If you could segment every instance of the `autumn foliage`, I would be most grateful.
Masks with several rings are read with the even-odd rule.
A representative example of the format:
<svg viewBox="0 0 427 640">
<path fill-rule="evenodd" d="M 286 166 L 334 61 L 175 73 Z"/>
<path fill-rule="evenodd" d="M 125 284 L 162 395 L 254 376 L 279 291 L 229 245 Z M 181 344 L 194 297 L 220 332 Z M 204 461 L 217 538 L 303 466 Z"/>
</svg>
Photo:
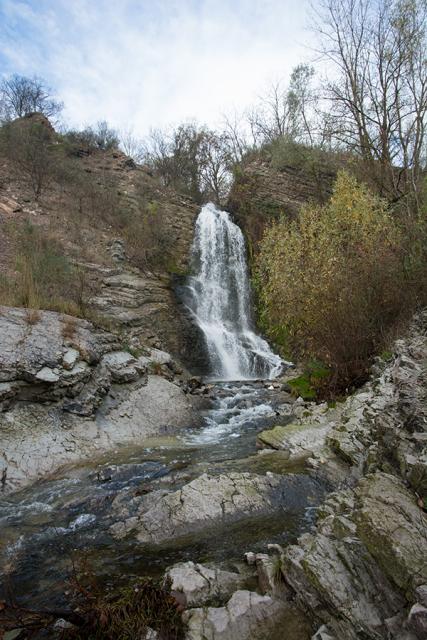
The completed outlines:
<svg viewBox="0 0 427 640">
<path fill-rule="evenodd" d="M 322 362 L 331 372 L 327 380 L 328 392 L 338 392 L 365 379 L 373 355 L 380 351 L 391 329 L 410 306 L 407 297 L 411 295 L 406 271 L 404 239 L 398 223 L 384 200 L 373 194 L 346 172 L 340 172 L 330 202 L 324 206 L 306 206 L 296 221 L 290 221 L 284 217 L 265 231 L 257 264 L 256 276 L 263 324 L 270 337 L 281 345 L 286 355 L 308 361 L 313 360 Z"/>
</svg>

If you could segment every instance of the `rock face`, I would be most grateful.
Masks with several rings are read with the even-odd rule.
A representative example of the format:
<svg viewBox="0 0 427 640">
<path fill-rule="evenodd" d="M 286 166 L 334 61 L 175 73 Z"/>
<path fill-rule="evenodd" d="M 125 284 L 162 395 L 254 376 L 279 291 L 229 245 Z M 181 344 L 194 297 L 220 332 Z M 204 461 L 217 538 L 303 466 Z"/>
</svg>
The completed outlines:
<svg viewBox="0 0 427 640">
<path fill-rule="evenodd" d="M 99 291 L 91 300 L 91 304 L 100 314 L 121 331 L 131 346 L 137 349 L 142 345 L 163 346 L 176 355 L 188 366 L 196 365 L 196 369 L 203 369 L 205 363 L 204 342 L 200 331 L 191 319 L 181 300 L 179 290 L 175 292 L 175 278 L 165 274 L 161 275 L 145 274 L 131 271 L 127 268 L 118 273 L 108 275 L 102 279 Z M 188 229 L 189 237 L 192 238 L 192 229 Z"/>
<path fill-rule="evenodd" d="M 325 431 L 321 451 L 315 451 L 309 462 L 313 468 L 319 468 L 319 455 L 326 459 L 324 471 L 334 469 L 333 476 L 345 487 L 330 496 L 319 510 L 317 525 L 313 533 L 302 535 L 297 544 L 285 548 L 282 557 L 282 571 L 287 584 L 292 588 L 299 603 L 321 627 L 314 637 L 345 640 L 390 638 L 411 640 L 424 637 L 425 630 L 427 569 L 426 554 L 427 545 L 426 482 L 426 418 L 427 340 L 425 333 L 427 317 L 425 312 L 416 319 L 407 338 L 396 342 L 394 356 L 388 363 L 378 364 L 374 377 L 365 387 L 331 412 L 325 412 L 323 418 Z M 301 432 L 277 428 L 259 435 L 260 441 L 271 446 L 292 450 L 293 437 Z M 310 432 L 310 416 L 304 419 Z"/>
<path fill-rule="evenodd" d="M 199 418 L 181 387 L 174 383 L 174 362 L 168 354 L 163 354 L 159 363 L 159 352 L 136 358 L 127 352 L 119 350 L 117 339 L 110 333 L 98 330 L 89 322 L 52 312 L 29 312 L 24 309 L 0 307 L 0 471 L 3 491 L 11 491 L 54 470 L 65 463 L 74 462 L 122 444 L 138 443 L 148 436 L 174 432 L 178 428 L 198 423 Z M 149 374 L 155 364 L 167 377 Z"/>
<path fill-rule="evenodd" d="M 402 565 L 415 569 L 414 583 L 425 580 L 422 555 L 427 543 L 427 534 L 407 520 L 407 513 L 414 509 L 414 499 L 397 479 L 383 474 L 375 474 L 366 478 L 364 489 L 358 488 L 355 493 L 339 494 L 327 501 L 315 535 L 307 534 L 300 539 L 298 546 L 290 546 L 285 550 L 283 558 L 283 572 L 287 581 L 298 595 L 338 638 L 366 638 L 388 637 L 387 620 L 404 612 L 406 605 L 406 599 L 399 589 L 401 585 L 400 574 Z M 385 521 L 384 506 L 387 502 L 387 496 L 396 495 L 396 503 L 388 505 Z M 420 513 L 414 513 L 418 526 L 422 525 Z M 410 548 L 416 553 L 412 559 L 407 555 Z M 405 543 L 401 549 L 398 545 L 403 539 Z M 392 527 L 395 532 L 390 536 Z"/>
<path fill-rule="evenodd" d="M 227 209 L 237 216 L 238 221 L 255 246 L 262 236 L 264 228 L 282 213 L 293 217 L 297 214 L 302 206 L 308 202 L 325 202 L 331 194 L 333 182 L 336 176 L 334 169 L 325 165 L 317 173 L 294 165 L 284 166 L 279 169 L 274 168 L 268 159 L 258 159 L 248 164 L 240 176 L 235 179 L 228 200 Z"/>
<path fill-rule="evenodd" d="M 272 629 L 277 627 L 286 610 L 286 603 L 268 596 L 245 590 L 240 590 L 235 592 L 228 602 L 224 607 L 216 608 L 211 607 L 191 609 L 184 614 L 184 620 L 188 626 L 187 640 L 240 640 L 273 640 Z"/>
<path fill-rule="evenodd" d="M 112 504 L 112 509 L 116 509 L 125 516 L 123 520 L 112 526 L 112 534 L 120 538 L 134 531 L 139 542 L 157 544 L 197 532 L 207 531 L 211 535 L 212 526 L 220 526 L 250 517 L 258 517 L 272 513 L 279 508 L 292 510 L 292 506 L 299 503 L 303 496 L 315 484 L 309 479 L 291 475 L 285 476 L 269 473 L 265 476 L 246 473 L 231 473 L 215 476 L 204 474 L 184 486 L 180 490 L 169 493 L 159 491 L 131 500 L 126 496 L 116 499 Z"/>
</svg>

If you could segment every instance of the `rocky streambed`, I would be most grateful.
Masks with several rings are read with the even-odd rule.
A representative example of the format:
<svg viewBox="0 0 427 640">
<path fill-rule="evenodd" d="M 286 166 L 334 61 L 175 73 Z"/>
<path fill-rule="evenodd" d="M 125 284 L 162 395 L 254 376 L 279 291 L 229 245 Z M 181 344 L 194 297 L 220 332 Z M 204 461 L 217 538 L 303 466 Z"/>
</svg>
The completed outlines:
<svg viewBox="0 0 427 640">
<path fill-rule="evenodd" d="M 379 361 L 368 384 L 344 402 L 331 407 L 291 398 L 285 381 L 226 383 L 204 386 L 185 377 L 170 357 L 155 350 L 144 355 L 126 354 L 107 340 L 107 348 L 87 362 L 87 351 L 80 349 L 70 369 L 66 354 L 75 347 L 60 329 L 55 349 L 31 359 L 32 350 L 17 350 L 19 363 L 1 368 L 7 389 L 0 421 L 5 469 L 0 514 L 1 531 L 2 599 L 12 591 L 21 604 L 34 608 L 65 606 L 72 560 L 84 556 L 106 584 L 128 583 L 140 575 L 167 576 L 182 605 L 188 640 L 274 639 L 371 639 L 414 640 L 426 637 L 427 620 L 426 423 L 427 336 L 425 314 L 419 315 L 405 338 L 397 342 L 387 361 Z M 28 460 L 34 441 L 36 458 L 45 449 L 38 430 L 28 438 L 31 424 L 61 445 L 60 462 L 43 459 L 35 474 L 24 475 L 27 468 L 12 452 L 24 450 Z M 87 379 L 75 385 L 66 385 L 67 373 L 86 361 Z M 40 383 L 40 370 L 49 368 L 57 379 Z M 70 437 L 76 442 L 70 454 L 63 445 Z M 41 419 L 59 415 L 59 423 Z M 179 409 L 174 424 L 175 400 Z"/>
<path fill-rule="evenodd" d="M 84 554 L 96 574 L 108 582 L 123 583 L 141 575 L 161 576 L 169 566 L 184 562 L 183 569 L 194 581 L 193 561 L 218 568 L 203 567 L 202 572 L 217 571 L 233 574 L 233 589 L 224 589 L 221 578 L 217 587 L 223 596 L 202 600 L 221 602 L 225 592 L 229 598 L 239 587 L 256 586 L 254 574 L 243 561 L 247 548 L 262 553 L 270 542 L 284 544 L 296 540 L 298 535 L 312 526 L 315 508 L 325 494 L 326 484 L 296 468 L 299 473 L 288 473 L 286 456 L 279 452 L 257 453 L 256 438 L 260 430 L 274 425 L 281 412 L 283 421 L 289 421 L 293 400 L 278 384 L 275 389 L 268 382 L 215 384 L 204 395 L 203 424 L 189 425 L 174 435 L 148 437 L 138 446 L 114 451 L 95 461 L 62 469 L 52 476 L 0 501 L 0 521 L 2 529 L 1 554 L 6 587 L 11 588 L 21 604 L 34 608 L 62 606 L 66 603 L 64 581 L 71 573 L 73 560 Z M 270 614 L 269 600 L 263 599 L 261 608 Z M 199 596 L 194 594 L 194 604 L 201 603 L 203 588 Z M 282 618 L 283 611 L 276 603 L 273 607 Z M 253 608 L 254 602 L 247 600 L 245 607 Z"/>
</svg>

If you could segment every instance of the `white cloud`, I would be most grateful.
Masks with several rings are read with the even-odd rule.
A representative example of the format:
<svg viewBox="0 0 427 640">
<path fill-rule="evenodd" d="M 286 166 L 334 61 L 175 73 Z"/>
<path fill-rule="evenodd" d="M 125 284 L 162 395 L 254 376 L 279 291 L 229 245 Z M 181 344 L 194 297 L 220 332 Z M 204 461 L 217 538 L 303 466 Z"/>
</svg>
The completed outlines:
<svg viewBox="0 0 427 640">
<path fill-rule="evenodd" d="M 308 55 L 302 44 L 306 36 L 304 29 L 309 0 L 300 0 L 297 6 L 293 0 L 180 0 L 123 0 L 119 2 L 104 0 L 55 0 L 22 1 L 2 0 L 3 25 L 0 29 L 3 64 L 7 72 L 36 73 L 45 77 L 55 86 L 66 105 L 65 117 L 75 125 L 106 119 L 117 127 L 132 127 L 142 135 L 150 128 L 193 118 L 214 126 L 223 113 L 248 106 L 271 81 L 289 75 L 290 69 Z"/>
</svg>

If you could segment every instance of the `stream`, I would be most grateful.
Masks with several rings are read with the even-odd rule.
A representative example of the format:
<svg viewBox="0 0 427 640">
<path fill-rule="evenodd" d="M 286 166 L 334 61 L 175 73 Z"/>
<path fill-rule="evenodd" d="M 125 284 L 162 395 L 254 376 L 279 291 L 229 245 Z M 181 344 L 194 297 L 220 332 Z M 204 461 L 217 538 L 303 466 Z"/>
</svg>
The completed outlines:
<svg viewBox="0 0 427 640">
<path fill-rule="evenodd" d="M 117 450 L 97 461 L 67 468 L 51 477 L 0 501 L 0 556 L 5 579 L 1 588 L 0 599 L 12 591 L 20 603 L 34 608 L 64 604 L 64 596 L 75 559 L 86 558 L 94 572 L 108 583 L 126 582 L 130 577 L 143 575 L 160 576 L 168 565 L 184 560 L 224 563 L 229 566 L 242 560 L 244 551 L 265 551 L 267 543 L 289 543 L 312 525 L 316 506 L 321 500 L 325 488 L 304 473 L 297 475 L 295 497 L 285 509 L 271 517 L 211 528 L 208 532 L 161 546 L 137 544 L 133 538 L 118 541 L 110 536 L 109 529 L 114 520 L 108 507 L 119 492 L 130 489 L 146 493 L 160 487 L 173 491 L 202 473 L 218 474 L 225 471 L 280 472 L 285 470 L 283 452 L 256 453 L 256 433 L 278 422 L 275 407 L 282 401 L 280 391 L 267 388 L 264 382 L 216 383 L 211 390 L 212 406 L 204 413 L 204 426 L 196 428 L 190 426 L 177 436 L 147 440 L 138 448 Z"/>
</svg>

